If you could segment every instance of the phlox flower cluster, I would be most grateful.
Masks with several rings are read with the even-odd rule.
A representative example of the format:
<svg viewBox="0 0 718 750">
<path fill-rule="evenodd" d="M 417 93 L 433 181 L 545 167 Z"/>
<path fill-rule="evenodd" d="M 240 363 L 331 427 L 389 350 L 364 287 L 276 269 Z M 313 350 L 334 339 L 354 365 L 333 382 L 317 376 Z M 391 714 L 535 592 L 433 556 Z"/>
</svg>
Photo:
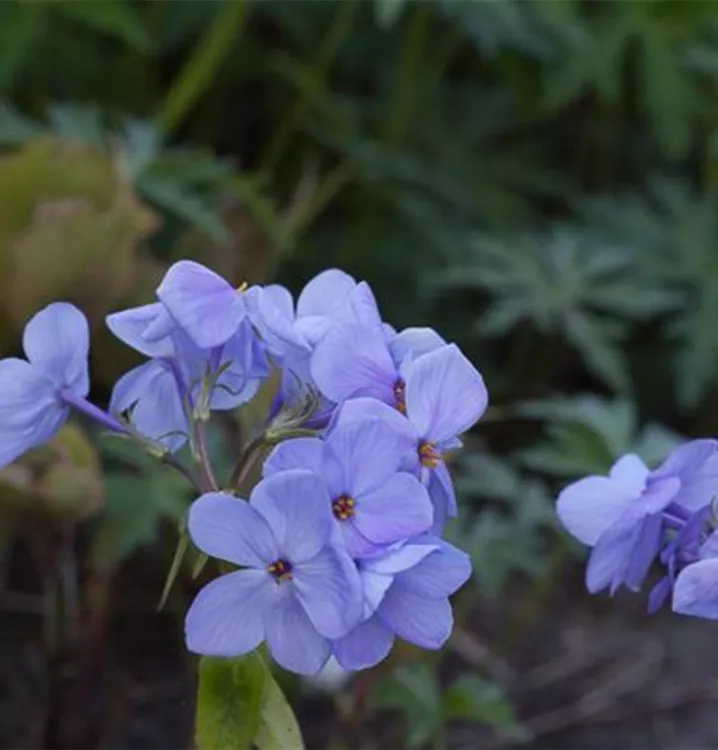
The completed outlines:
<svg viewBox="0 0 718 750">
<path fill-rule="evenodd" d="M 591 548 L 585 582 L 591 594 L 607 589 L 612 595 L 622 587 L 638 592 L 655 562 L 660 565 L 663 575 L 651 589 L 648 599 L 648 611 L 655 612 L 669 599 L 674 612 L 718 620 L 718 524 L 715 502 L 718 497 L 718 441 L 700 438 L 681 445 L 653 472 L 636 455 L 626 455 L 614 464 L 608 476 L 591 476 L 571 484 L 562 491 L 558 499 L 557 510 L 561 522 L 574 537 Z"/>
<path fill-rule="evenodd" d="M 85 316 L 69 303 L 55 303 L 40 311 L 27 325 L 24 338 L 25 359 L 0 360 L 0 466 L 51 439 L 74 409 L 137 441 L 168 462 L 180 465 L 176 453 L 187 443 L 197 471 L 186 469 L 200 494 L 189 510 L 187 529 L 198 549 L 236 567 L 203 587 L 186 613 L 186 642 L 192 652 L 230 657 L 250 652 L 264 641 L 274 659 L 286 669 L 305 674 L 317 673 L 332 655 L 348 670 L 365 669 L 385 659 L 397 637 L 428 649 L 441 648 L 454 625 L 449 599 L 471 573 L 468 556 L 441 538 L 446 519 L 457 514 L 456 498 L 445 458 L 487 408 L 487 392 L 480 374 L 457 347 L 426 327 L 397 331 L 383 321 L 369 286 L 336 269 L 325 271 L 309 282 L 296 301 L 281 285 L 236 288 L 198 262 L 180 261 L 170 268 L 158 288 L 154 303 L 108 315 L 107 325 L 117 338 L 147 357 L 147 361 L 119 378 L 107 413 L 87 401 L 89 333 Z M 281 384 L 262 431 L 246 447 L 265 457 L 261 479 L 246 499 L 236 496 L 243 459 L 225 486 L 216 482 L 205 446 L 205 426 L 213 411 L 233 409 L 251 400 L 272 371 L 279 371 Z"/>
</svg>

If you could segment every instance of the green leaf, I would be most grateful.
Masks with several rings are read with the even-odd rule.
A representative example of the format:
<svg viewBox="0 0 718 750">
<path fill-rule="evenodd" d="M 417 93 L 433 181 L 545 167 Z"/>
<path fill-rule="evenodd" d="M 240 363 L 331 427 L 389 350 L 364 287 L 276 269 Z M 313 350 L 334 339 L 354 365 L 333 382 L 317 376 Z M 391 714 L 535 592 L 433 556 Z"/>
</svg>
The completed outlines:
<svg viewBox="0 0 718 750">
<path fill-rule="evenodd" d="M 373 697 L 375 705 L 399 710 L 404 714 L 406 722 L 406 745 L 411 748 L 423 747 L 435 734 L 441 726 L 441 699 L 436 676 L 429 664 L 418 664 L 399 668 L 392 677 L 379 681 L 376 685 Z"/>
<path fill-rule="evenodd" d="M 0 90 L 4 90 L 10 87 L 36 49 L 37 43 L 45 31 L 47 19 L 46 7 L 41 3 L 10 2 L 0 2 Z"/>
<path fill-rule="evenodd" d="M 200 659 L 196 717 L 196 743 L 198 750 L 248 750 L 260 729 L 266 682 L 268 675 L 267 668 L 258 652 L 255 651 L 242 657 L 230 659 L 214 657 L 204 657 Z"/>
<path fill-rule="evenodd" d="M 136 476 L 115 472 L 106 475 L 106 496 L 104 520 L 100 538 L 116 560 L 122 560 L 139 546 L 150 543 L 155 539 L 159 524 L 164 518 L 178 523 L 183 519 L 188 503 L 188 488 L 183 479 L 168 468 L 156 466 L 144 476 Z"/>
<path fill-rule="evenodd" d="M 649 424 L 640 430 L 636 406 L 628 399 L 611 399 L 582 395 L 570 398 L 555 398 L 521 404 L 514 411 L 521 416 L 546 420 L 547 439 L 519 452 L 518 457 L 523 464 L 541 473 L 564 477 L 573 477 L 588 474 L 605 474 L 619 457 L 626 453 L 636 453 L 649 465 L 656 465 L 681 441 L 678 435 L 657 424 Z"/>
<path fill-rule="evenodd" d="M 394 25 L 400 16 L 406 4 L 406 0 L 374 0 L 374 13 L 378 26 L 385 30 Z"/>
<path fill-rule="evenodd" d="M 265 682 L 259 729 L 254 739 L 253 743 L 258 750 L 303 750 L 304 746 L 300 729 L 293 711 L 271 673 L 267 672 Z"/>
<path fill-rule="evenodd" d="M 187 190 L 175 180 L 150 177 L 142 177 L 138 184 L 138 190 L 145 198 L 178 217 L 205 234 L 210 239 L 217 242 L 227 242 L 230 236 L 227 229 L 216 212 L 201 197 Z"/>
<path fill-rule="evenodd" d="M 531 735 L 520 724 L 512 707 L 500 687 L 475 675 L 467 674 L 457 680 L 443 695 L 442 709 L 446 720 L 465 720 L 499 729 L 504 734 L 517 739 L 527 740 Z"/>
<path fill-rule="evenodd" d="M 124 42 L 135 49 L 142 52 L 148 51 L 151 47 L 151 40 L 132 4 L 126 0 L 75 0 L 68 2 L 62 0 L 53 6 L 60 12 L 89 28 L 106 34 Z"/>
</svg>

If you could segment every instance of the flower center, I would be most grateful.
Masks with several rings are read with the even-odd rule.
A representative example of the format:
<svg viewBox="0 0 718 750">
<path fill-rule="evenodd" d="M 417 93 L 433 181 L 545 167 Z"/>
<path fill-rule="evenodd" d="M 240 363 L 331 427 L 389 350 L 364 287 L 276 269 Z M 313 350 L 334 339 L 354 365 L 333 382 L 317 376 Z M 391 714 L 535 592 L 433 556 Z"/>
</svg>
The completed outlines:
<svg viewBox="0 0 718 750">
<path fill-rule="evenodd" d="M 420 444 L 418 451 L 421 463 L 424 466 L 432 469 L 438 466 L 442 459 L 441 453 L 437 449 L 435 444 L 430 442 L 424 442 Z"/>
<path fill-rule="evenodd" d="M 405 391 L 406 387 L 405 383 L 402 379 L 398 379 L 394 385 L 393 390 L 396 402 L 396 409 L 405 416 L 407 412 L 406 407 L 406 398 Z"/>
<path fill-rule="evenodd" d="M 292 579 L 292 571 L 293 569 L 291 563 L 283 559 L 279 559 L 267 566 L 267 572 L 274 577 L 277 584 L 279 584 L 285 581 Z"/>
<path fill-rule="evenodd" d="M 340 521 L 344 521 L 355 515 L 355 511 L 356 501 L 352 498 L 343 494 L 332 503 L 332 509 L 335 517 Z"/>
<path fill-rule="evenodd" d="M 248 287 L 248 285 L 246 281 L 245 281 L 236 288 L 236 293 L 240 294 L 246 291 Z"/>
</svg>

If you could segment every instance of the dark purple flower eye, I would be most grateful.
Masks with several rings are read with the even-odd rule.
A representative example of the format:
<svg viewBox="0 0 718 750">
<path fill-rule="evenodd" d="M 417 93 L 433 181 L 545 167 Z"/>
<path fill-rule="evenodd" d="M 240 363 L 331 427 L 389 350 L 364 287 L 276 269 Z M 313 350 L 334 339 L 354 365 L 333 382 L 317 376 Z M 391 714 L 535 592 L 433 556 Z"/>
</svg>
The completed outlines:
<svg viewBox="0 0 718 750">
<path fill-rule="evenodd" d="M 292 579 L 292 575 L 293 567 L 289 561 L 281 559 L 279 559 L 267 566 L 267 572 L 275 578 L 278 584 Z"/>
<path fill-rule="evenodd" d="M 354 516 L 355 512 L 356 501 L 352 498 L 346 495 L 341 495 L 340 497 L 333 501 L 332 506 L 333 513 L 336 518 L 341 521 L 344 521 Z"/>
</svg>

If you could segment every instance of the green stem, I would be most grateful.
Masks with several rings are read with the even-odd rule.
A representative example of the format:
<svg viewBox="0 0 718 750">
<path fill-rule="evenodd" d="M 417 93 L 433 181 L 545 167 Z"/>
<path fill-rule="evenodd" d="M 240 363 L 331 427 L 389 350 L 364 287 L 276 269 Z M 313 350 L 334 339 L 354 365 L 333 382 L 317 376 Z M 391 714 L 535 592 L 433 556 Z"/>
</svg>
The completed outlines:
<svg viewBox="0 0 718 750">
<path fill-rule="evenodd" d="M 265 444 L 265 435 L 261 434 L 246 445 L 241 454 L 233 470 L 227 485 L 228 491 L 235 493 L 239 490 L 242 484 L 252 467 L 256 462 Z"/>
<path fill-rule="evenodd" d="M 187 62 L 173 84 L 163 103 L 157 118 L 160 128 L 167 132 L 175 130 L 195 103 L 209 88 L 212 80 L 222 63 L 231 51 L 234 42 L 245 18 L 246 4 L 243 0 L 224 0 L 214 19 L 198 43 Z"/>
<path fill-rule="evenodd" d="M 193 427 L 193 453 L 199 468 L 202 479 L 202 489 L 204 492 L 215 491 L 219 488 L 212 466 L 207 447 L 207 421 L 203 419 L 195 419 Z"/>
<path fill-rule="evenodd" d="M 325 89 L 327 75 L 337 54 L 350 31 L 359 5 L 358 0 L 346 0 L 338 5 L 335 18 L 316 59 L 312 66 L 312 75 L 306 78 L 312 82 L 303 84 L 291 110 L 281 122 L 265 149 L 260 162 L 260 173 L 271 173 L 283 156 L 293 133 L 299 126 L 307 111 Z"/>
</svg>

